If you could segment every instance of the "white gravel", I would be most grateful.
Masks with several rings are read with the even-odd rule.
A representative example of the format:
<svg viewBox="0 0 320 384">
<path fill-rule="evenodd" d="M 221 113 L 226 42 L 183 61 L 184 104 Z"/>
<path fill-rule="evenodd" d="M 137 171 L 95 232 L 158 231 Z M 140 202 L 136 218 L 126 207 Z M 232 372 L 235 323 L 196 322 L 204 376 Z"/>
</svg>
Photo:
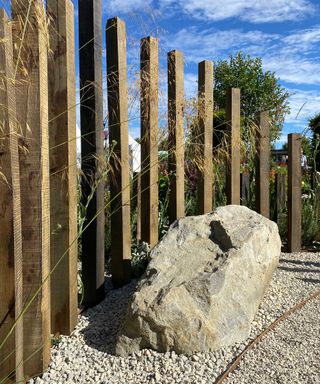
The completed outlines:
<svg viewBox="0 0 320 384">
<path fill-rule="evenodd" d="M 42 377 L 30 380 L 30 384 L 52 383 L 63 384 L 67 383 L 124 384 L 187 384 L 192 383 L 201 384 L 214 383 L 251 340 L 287 310 L 320 288 L 320 253 L 297 253 L 293 254 L 283 254 L 278 268 L 254 321 L 250 338 L 242 344 L 210 353 L 198 353 L 192 356 L 177 355 L 173 352 L 162 354 L 149 350 L 145 350 L 126 358 L 112 356 L 116 336 L 127 303 L 135 287 L 135 282 L 121 289 L 111 291 L 110 282 L 106 285 L 108 292 L 104 302 L 80 316 L 78 325 L 71 337 L 62 337 L 58 345 L 52 349 L 52 362 L 48 370 Z M 290 384 L 320 384 L 320 300 L 316 299 L 279 325 L 275 331 L 270 332 L 258 346 L 247 354 L 239 367 L 226 381 L 230 384 Z"/>
</svg>

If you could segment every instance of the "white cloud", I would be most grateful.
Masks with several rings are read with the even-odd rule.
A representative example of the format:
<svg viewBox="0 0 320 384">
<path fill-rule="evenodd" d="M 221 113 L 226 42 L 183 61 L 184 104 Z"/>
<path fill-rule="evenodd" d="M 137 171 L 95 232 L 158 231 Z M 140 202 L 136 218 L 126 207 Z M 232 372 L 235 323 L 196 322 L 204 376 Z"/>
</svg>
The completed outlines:
<svg viewBox="0 0 320 384">
<path fill-rule="evenodd" d="M 271 44 L 275 40 L 279 38 L 279 36 L 275 34 L 273 35 L 264 33 L 260 31 L 250 31 L 246 32 L 237 29 L 224 31 L 212 29 L 201 30 L 195 26 L 187 29 L 184 28 L 174 35 L 167 36 L 164 43 L 169 50 L 179 47 L 185 54 L 185 58 L 187 62 L 198 62 L 207 59 L 213 60 L 225 53 L 227 50 L 230 54 L 231 51 L 246 50 L 247 53 L 249 48 L 250 53 L 260 52 L 263 45 Z"/>
<path fill-rule="evenodd" d="M 164 40 L 164 46 L 169 50 L 177 48 L 183 52 L 185 56 L 186 63 L 196 63 L 206 59 L 216 61 L 240 50 L 255 57 L 262 57 L 264 68 L 276 73 L 277 77 L 286 82 L 296 84 L 307 84 L 320 85 L 320 60 L 318 60 L 318 55 L 320 36 L 320 26 L 309 29 L 290 32 L 284 35 L 265 33 L 258 30 L 246 31 L 239 29 L 228 30 L 202 29 L 194 26 L 188 29 L 184 28 L 172 35 L 166 36 Z"/>
<path fill-rule="evenodd" d="M 287 134 L 295 132 L 297 133 L 301 133 L 305 135 L 309 135 L 310 133 L 307 128 L 309 119 L 315 116 L 315 114 L 320 113 L 320 90 L 314 90 L 310 91 L 295 89 L 291 89 L 287 90 L 292 94 L 289 99 L 291 110 L 291 112 L 286 118 L 284 127 L 283 132 L 280 138 L 276 143 L 276 147 L 280 148 L 285 143 L 287 143 Z"/>
<path fill-rule="evenodd" d="M 280 22 L 298 20 L 315 12 L 315 7 L 310 0 L 270 0 L 266 1 L 256 0 L 224 0 L 222 4 L 220 0 L 146 0 L 109 0 L 104 8 L 113 14 L 117 14 L 141 10 L 143 11 L 160 8 L 163 17 L 171 16 L 173 12 L 183 12 L 192 17 L 205 20 L 219 21 L 231 18 L 236 18 L 253 23 L 261 23 Z"/>
<path fill-rule="evenodd" d="M 298 56 L 293 56 L 289 57 L 284 55 L 280 53 L 279 55 L 275 56 L 267 56 L 263 57 L 263 64 L 265 68 L 276 73 L 276 76 L 288 83 L 301 84 L 320 85 L 320 63 Z"/>
<path fill-rule="evenodd" d="M 261 23 L 280 22 L 300 19 L 305 16 L 309 15 L 316 9 L 309 0 L 270 0 L 266 1 L 254 0 L 224 0 L 223 3 L 219 0 L 161 0 L 159 2 L 164 13 L 167 7 L 174 7 L 176 10 L 178 5 L 186 13 L 191 16 L 207 20 L 217 21 L 232 18 L 236 18 L 253 23 Z"/>
<path fill-rule="evenodd" d="M 292 94 L 289 100 L 291 109 L 291 114 L 287 116 L 286 123 L 294 124 L 298 126 L 302 129 L 306 128 L 308 119 L 312 118 L 316 113 L 320 113 L 320 90 L 318 91 L 314 90 L 310 91 L 305 91 L 297 89 L 289 89 L 289 92 Z"/>
<path fill-rule="evenodd" d="M 309 29 L 296 31 L 283 38 L 283 45 L 284 43 L 283 51 L 291 55 L 294 53 L 301 54 L 306 54 L 310 55 L 310 54 L 318 52 L 318 45 L 320 41 L 320 25 L 317 25 Z"/>
<path fill-rule="evenodd" d="M 197 75 L 193 73 L 188 72 L 186 73 L 185 74 L 184 83 L 185 89 L 185 93 L 187 97 L 194 97 L 197 95 L 198 89 L 198 79 Z"/>
<path fill-rule="evenodd" d="M 147 8 L 151 6 L 153 1 L 154 0 L 109 0 L 111 1 L 107 1 L 105 6 L 104 7 L 107 11 L 112 13 L 112 14 L 116 15 L 120 13 L 125 13 L 139 10 Z"/>
</svg>

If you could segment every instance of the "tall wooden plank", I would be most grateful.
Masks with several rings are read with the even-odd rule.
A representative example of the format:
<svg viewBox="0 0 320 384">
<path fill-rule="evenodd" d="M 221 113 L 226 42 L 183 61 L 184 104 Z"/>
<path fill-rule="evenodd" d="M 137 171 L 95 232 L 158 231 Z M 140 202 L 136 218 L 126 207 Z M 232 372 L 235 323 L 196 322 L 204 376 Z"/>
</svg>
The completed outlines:
<svg viewBox="0 0 320 384">
<path fill-rule="evenodd" d="M 184 63 L 183 54 L 178 51 L 172 51 L 168 53 L 168 124 L 169 136 L 168 140 L 169 162 L 169 171 L 171 175 L 169 207 L 169 219 L 170 223 L 174 222 L 177 219 L 184 217 L 185 213 L 184 198 L 184 117 L 183 113 L 184 97 Z"/>
<path fill-rule="evenodd" d="M 282 212 L 283 213 L 285 209 L 286 205 L 286 174 L 284 174 L 276 173 L 275 178 L 275 185 L 276 205 L 274 211 L 274 216 L 273 220 L 278 223 L 279 223 L 279 219 Z"/>
<path fill-rule="evenodd" d="M 226 187 L 227 191 L 227 203 L 230 204 L 240 205 L 240 89 L 234 88 L 230 88 L 227 90 L 226 103 L 226 131 L 228 135 L 228 142 L 227 169 Z"/>
<path fill-rule="evenodd" d="M 313 182 L 315 197 L 315 202 L 316 216 L 318 219 L 319 221 L 320 217 L 320 173 L 318 172 L 314 172 L 313 177 Z M 318 230 L 316 236 L 316 240 L 319 241 L 320 241 L 320 227 L 319 225 Z"/>
<path fill-rule="evenodd" d="M 198 173 L 199 177 L 198 186 L 198 214 L 204 214 L 212 211 L 213 203 L 213 166 L 212 162 L 213 154 L 213 77 L 213 62 L 209 61 L 204 61 L 199 63 L 198 70 L 198 123 L 199 124 L 196 141 L 199 143 L 199 159 Z"/>
<path fill-rule="evenodd" d="M 82 187 L 82 202 L 85 207 L 88 203 L 84 227 L 86 228 L 82 236 L 82 278 L 84 286 L 83 306 L 91 306 L 96 304 L 104 298 L 104 272 L 105 264 L 104 225 L 105 221 L 104 212 L 104 185 L 101 166 L 103 162 L 98 159 L 104 159 L 103 110 L 102 69 L 102 13 L 101 0 L 78 0 L 79 26 L 80 86 L 81 108 L 81 137 Z"/>
<path fill-rule="evenodd" d="M 77 321 L 77 234 L 77 174 L 76 131 L 76 104 L 75 81 L 74 28 L 74 10 L 72 0 L 47 0 L 47 11 L 50 22 L 49 26 L 50 48 L 51 54 L 49 58 L 49 119 L 50 163 L 50 196 L 51 218 L 51 270 L 55 269 L 51 277 L 51 332 L 69 335 L 75 328 Z"/>
<path fill-rule="evenodd" d="M 141 196 L 141 239 L 152 246 L 156 245 L 158 241 L 158 150 L 157 146 L 158 140 L 158 39 L 152 37 L 148 37 L 141 40 L 141 50 L 140 54 L 141 64 L 141 90 L 140 94 L 141 104 Z"/>
<path fill-rule="evenodd" d="M 288 252 L 299 252 L 301 249 L 301 180 L 302 176 L 301 171 L 301 135 L 294 133 L 288 135 Z"/>
<path fill-rule="evenodd" d="M 140 171 L 137 175 L 137 190 L 136 194 L 137 202 L 137 231 L 136 235 L 137 241 L 141 241 L 141 173 Z"/>
<path fill-rule="evenodd" d="M 141 241 L 141 172 L 135 172 L 133 173 L 133 177 L 132 184 L 133 182 L 132 188 L 131 207 L 133 211 L 136 211 L 136 239 L 138 242 Z"/>
<path fill-rule="evenodd" d="M 128 121 L 128 103 L 126 53 L 126 35 L 125 24 L 119 17 L 108 20 L 106 29 L 107 49 L 107 71 L 109 123 L 109 139 L 113 152 L 110 162 L 110 166 L 112 170 L 112 176 L 110 180 L 111 204 L 111 263 L 112 279 L 115 286 L 122 286 L 130 281 L 131 271 L 131 244 L 130 221 L 130 187 L 129 164 Z"/>
<path fill-rule="evenodd" d="M 247 206 L 248 202 L 250 198 L 250 174 L 247 172 L 242 172 L 240 176 L 241 195 L 241 205 Z"/>
<path fill-rule="evenodd" d="M 270 179 L 269 175 L 270 171 L 270 126 L 269 113 L 265 111 L 259 113 L 257 117 L 256 149 L 256 184 L 255 188 L 256 196 L 256 211 L 265 217 L 269 218 L 270 212 L 270 196 L 269 187 Z"/>
<path fill-rule="evenodd" d="M 22 247 L 21 224 L 20 180 L 18 146 L 18 133 L 17 128 L 14 83 L 14 75 L 11 25 L 5 11 L 0 8 L 0 346 L 0 379 L 9 376 L 12 381 L 18 382 L 23 379 L 23 322 L 19 318 L 22 308 Z M 5 339 L 9 334 L 15 322 L 17 322 L 13 331 L 6 342 Z M 15 374 L 9 374 L 16 370 Z"/>
<path fill-rule="evenodd" d="M 23 317 L 24 327 L 24 371 L 25 375 L 31 376 L 43 371 L 47 368 L 50 358 L 50 238 L 50 202 L 49 179 L 49 148 L 48 125 L 48 80 L 47 39 L 46 16 L 42 1 L 21 2 L 20 0 L 13 0 L 11 4 L 14 23 L 13 41 L 16 72 L 16 96 L 17 116 L 21 129 L 21 146 L 25 147 L 20 153 L 20 171 L 21 193 L 23 249 L 23 299 L 26 310 Z"/>
</svg>

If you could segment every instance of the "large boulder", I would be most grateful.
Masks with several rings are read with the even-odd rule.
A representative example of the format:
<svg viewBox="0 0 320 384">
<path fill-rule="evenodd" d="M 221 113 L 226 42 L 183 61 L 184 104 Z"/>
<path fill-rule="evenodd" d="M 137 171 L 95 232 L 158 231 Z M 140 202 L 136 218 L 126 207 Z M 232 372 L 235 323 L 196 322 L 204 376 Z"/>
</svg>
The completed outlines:
<svg viewBox="0 0 320 384">
<path fill-rule="evenodd" d="M 216 209 L 213 213 L 200 216 L 183 218 L 172 224 L 166 236 L 152 251 L 151 260 L 145 274 L 138 284 L 137 289 L 127 310 L 123 326 L 117 340 L 116 354 L 124 356 L 144 348 L 149 348 L 161 352 L 173 350 L 178 353 L 190 354 L 195 352 L 214 350 L 245 340 L 249 334 L 251 324 L 278 263 L 281 249 L 281 243 L 276 224 L 260 215 L 243 206 L 227 206 Z"/>
</svg>

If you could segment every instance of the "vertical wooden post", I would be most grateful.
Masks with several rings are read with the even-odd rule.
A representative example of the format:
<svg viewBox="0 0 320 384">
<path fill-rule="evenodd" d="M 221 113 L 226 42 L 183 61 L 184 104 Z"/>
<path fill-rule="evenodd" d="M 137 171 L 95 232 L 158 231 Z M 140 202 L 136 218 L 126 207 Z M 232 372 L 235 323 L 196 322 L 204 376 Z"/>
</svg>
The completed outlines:
<svg viewBox="0 0 320 384">
<path fill-rule="evenodd" d="M 275 187 L 276 201 L 276 205 L 274 213 L 274 217 L 273 220 L 278 223 L 279 223 L 279 219 L 282 212 L 283 214 L 286 204 L 286 175 L 284 174 L 276 173 L 275 180 Z"/>
<path fill-rule="evenodd" d="M 24 373 L 30 377 L 41 372 L 47 368 L 50 358 L 51 337 L 50 310 L 50 202 L 49 175 L 49 146 L 48 123 L 48 73 L 46 16 L 42 1 L 36 0 L 27 3 L 19 0 L 12 0 L 11 4 L 14 23 L 13 41 L 16 72 L 16 94 L 17 116 L 21 129 L 21 146 L 25 147 L 20 153 L 20 170 L 23 248 L 23 296 L 24 306 L 29 306 L 23 316 L 24 336 Z"/>
<path fill-rule="evenodd" d="M 104 271 L 105 267 L 104 252 L 105 248 L 104 239 L 105 228 L 104 207 L 104 181 L 102 177 L 101 163 L 99 159 L 104 159 L 103 108 L 102 71 L 102 15 L 101 0 L 90 1 L 86 0 L 78 0 L 79 22 L 80 87 L 81 107 L 81 149 L 82 171 L 84 175 L 82 179 L 82 202 L 85 206 L 90 198 L 86 214 L 86 219 L 84 225 L 86 229 L 82 235 L 82 278 L 84 286 L 84 297 L 83 302 L 84 306 L 91 306 L 96 304 L 104 298 Z M 91 196 L 92 189 L 96 192 Z"/>
<path fill-rule="evenodd" d="M 255 188 L 256 196 L 256 211 L 265 217 L 269 218 L 270 212 L 270 194 L 269 190 L 270 176 L 269 177 L 270 169 L 270 151 L 269 124 L 270 124 L 268 112 L 260 112 L 257 117 L 256 152 L 256 184 Z"/>
<path fill-rule="evenodd" d="M 169 171 L 171 175 L 169 207 L 169 219 L 170 223 L 174 222 L 177 219 L 184 217 L 185 213 L 184 198 L 184 118 L 183 114 L 184 96 L 184 67 L 183 54 L 178 51 L 172 51 L 168 53 L 168 120 L 169 138 L 168 142 L 169 160 Z"/>
<path fill-rule="evenodd" d="M 4 9 L 0 9 L 0 378 L 9 376 L 15 382 L 23 381 L 23 320 L 18 321 L 12 333 L 6 341 L 4 341 L 22 311 L 22 248 L 21 223 L 20 180 L 18 144 L 14 83 L 14 73 L 11 24 Z"/>
<path fill-rule="evenodd" d="M 133 188 L 131 202 L 131 206 L 133 210 L 136 210 L 136 220 L 137 224 L 136 233 L 136 239 L 138 242 L 141 241 L 141 172 L 134 172 L 133 177 Z"/>
<path fill-rule="evenodd" d="M 141 172 L 139 172 L 137 176 L 137 237 L 137 241 L 141 241 L 141 232 L 142 234 L 141 227 Z"/>
<path fill-rule="evenodd" d="M 198 97 L 199 101 L 198 112 L 198 120 L 199 128 L 197 142 L 199 143 L 200 167 L 198 167 L 199 180 L 198 183 L 198 214 L 204 214 L 212 211 L 213 201 L 213 166 L 212 162 L 213 152 L 213 62 L 209 61 L 204 61 L 199 64 Z"/>
<path fill-rule="evenodd" d="M 318 172 L 314 172 L 313 177 L 313 182 L 315 197 L 316 207 L 315 205 L 316 211 L 316 216 L 318 219 L 319 221 L 320 217 L 320 173 Z M 316 236 L 316 240 L 319 241 L 320 241 L 320 227 L 318 227 L 318 230 Z"/>
<path fill-rule="evenodd" d="M 247 206 L 246 205 L 248 204 L 250 189 L 250 174 L 247 172 L 242 172 L 240 176 L 241 192 L 241 205 Z"/>
<path fill-rule="evenodd" d="M 51 270 L 55 269 L 51 277 L 51 333 L 57 333 L 69 335 L 75 328 L 77 320 L 77 202 L 76 115 L 75 72 L 74 39 L 74 10 L 72 0 L 47 0 L 47 12 L 50 19 L 49 30 L 51 56 L 49 58 L 49 112 L 50 172 L 51 242 L 50 250 L 51 254 Z"/>
<path fill-rule="evenodd" d="M 156 245 L 158 241 L 158 150 L 157 146 L 158 138 L 158 39 L 152 37 L 148 37 L 141 40 L 141 91 L 140 95 L 141 101 L 141 239 L 152 246 Z"/>
<path fill-rule="evenodd" d="M 226 185 L 227 193 L 227 203 L 230 204 L 240 205 L 240 89 L 234 88 L 227 89 L 226 106 L 226 115 L 227 125 L 226 129 L 228 136 L 228 146 L 227 171 Z"/>
<path fill-rule="evenodd" d="M 289 252 L 299 252 L 301 249 L 301 176 L 301 135 L 293 133 L 288 135 L 288 248 Z"/>
<path fill-rule="evenodd" d="M 111 266 L 113 282 L 115 286 L 122 286 L 130 281 L 131 273 L 131 262 L 130 201 L 129 153 L 128 132 L 128 107 L 126 53 L 126 38 L 125 23 L 119 18 L 108 19 L 106 31 L 107 49 L 108 102 L 109 120 L 109 139 L 114 155 L 111 157 L 110 164 L 112 171 L 112 176 L 110 180 L 111 204 Z"/>
</svg>

